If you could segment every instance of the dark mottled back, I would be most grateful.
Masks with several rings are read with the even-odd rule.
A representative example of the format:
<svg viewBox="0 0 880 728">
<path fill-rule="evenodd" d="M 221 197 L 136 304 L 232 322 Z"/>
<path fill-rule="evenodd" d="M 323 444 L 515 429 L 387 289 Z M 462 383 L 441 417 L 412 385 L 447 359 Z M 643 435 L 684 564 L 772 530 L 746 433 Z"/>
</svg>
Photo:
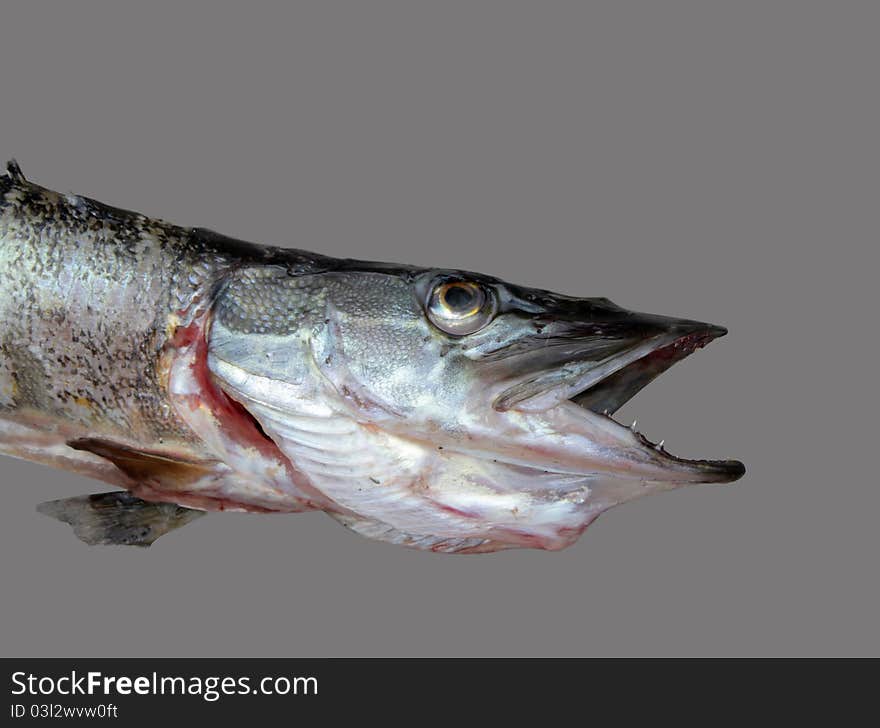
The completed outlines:
<svg viewBox="0 0 880 728">
<path fill-rule="evenodd" d="M 198 250 L 191 231 L 74 195 L 63 195 L 27 182 L 14 164 L 0 179 L 0 410 L 28 411 L 100 432 L 131 438 L 190 437 L 168 406 L 158 370 L 158 354 L 174 330 L 204 302 L 214 280 L 227 264 L 224 256 Z"/>
</svg>

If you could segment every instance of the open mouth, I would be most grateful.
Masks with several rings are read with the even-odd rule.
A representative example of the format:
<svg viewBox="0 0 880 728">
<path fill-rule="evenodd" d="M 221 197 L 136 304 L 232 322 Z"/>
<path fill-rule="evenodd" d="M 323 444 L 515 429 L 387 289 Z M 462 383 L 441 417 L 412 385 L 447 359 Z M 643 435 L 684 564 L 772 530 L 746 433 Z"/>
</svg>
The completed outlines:
<svg viewBox="0 0 880 728">
<path fill-rule="evenodd" d="M 610 450 L 628 454 L 625 459 L 637 462 L 657 473 L 657 479 L 672 480 L 680 477 L 683 482 L 730 482 L 742 476 L 745 471 L 743 464 L 735 460 L 694 460 L 677 457 L 666 450 L 664 441 L 653 442 L 636 429 L 636 421 L 630 427 L 615 420 L 612 415 L 646 385 L 673 365 L 727 332 L 724 328 L 698 322 L 674 320 L 665 330 L 657 330 L 640 340 L 631 338 L 603 357 L 584 356 L 567 361 L 533 375 L 508 388 L 497 399 L 494 406 L 499 410 L 515 409 L 526 412 L 543 412 L 562 405 L 576 418 L 590 420 L 600 426 L 602 437 Z M 570 403 L 576 404 L 579 408 L 571 408 Z"/>
<path fill-rule="evenodd" d="M 665 343 L 661 342 L 649 352 L 617 369 L 571 399 L 582 406 L 599 414 L 608 415 L 612 414 L 650 382 L 677 362 L 683 359 L 715 339 L 726 334 L 726 330 L 720 327 L 713 327 L 679 336 Z"/>
<path fill-rule="evenodd" d="M 623 366 L 570 399 L 577 404 L 610 420 L 621 427 L 627 427 L 612 417 L 615 412 L 645 386 L 673 365 L 727 332 L 723 327 L 710 326 L 704 329 L 690 332 L 677 337 L 670 342 L 661 344 L 645 355 Z M 628 428 L 642 445 L 653 449 L 670 461 L 703 470 L 714 480 L 728 482 L 741 478 L 745 471 L 744 464 L 735 460 L 694 460 L 677 457 L 665 449 L 663 440 L 653 442 L 637 429 L 635 420 Z"/>
</svg>

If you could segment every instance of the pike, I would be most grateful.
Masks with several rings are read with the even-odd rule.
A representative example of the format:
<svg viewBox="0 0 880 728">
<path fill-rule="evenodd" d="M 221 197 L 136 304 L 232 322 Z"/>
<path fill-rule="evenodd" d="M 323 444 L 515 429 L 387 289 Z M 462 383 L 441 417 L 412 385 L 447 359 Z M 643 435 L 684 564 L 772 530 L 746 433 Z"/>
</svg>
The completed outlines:
<svg viewBox="0 0 880 728">
<path fill-rule="evenodd" d="M 71 525 L 84 542 L 145 545 L 208 511 L 283 512 L 322 510 L 353 531 L 370 538 L 439 552 L 478 553 L 517 547 L 560 549 L 573 543 L 599 514 L 620 502 L 687 484 L 732 482 L 745 473 L 738 460 L 683 460 L 612 418 L 613 413 L 661 372 L 727 331 L 709 323 L 630 312 L 603 298 L 577 298 L 515 285 L 482 274 L 343 259 L 238 241 L 204 229 L 180 227 L 74 195 L 57 193 L 27 181 L 14 161 L 0 178 L 0 453 L 92 476 L 124 490 L 54 501 L 37 508 Z"/>
</svg>

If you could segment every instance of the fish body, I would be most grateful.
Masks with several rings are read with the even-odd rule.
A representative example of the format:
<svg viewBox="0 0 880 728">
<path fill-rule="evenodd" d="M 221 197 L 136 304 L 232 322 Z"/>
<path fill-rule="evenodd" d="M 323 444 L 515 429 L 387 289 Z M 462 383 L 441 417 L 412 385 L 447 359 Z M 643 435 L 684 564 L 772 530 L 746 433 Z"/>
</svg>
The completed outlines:
<svg viewBox="0 0 880 728">
<path fill-rule="evenodd" d="M 361 535 L 419 548 L 473 554 L 514 547 L 564 548 L 608 507 L 644 494 L 697 482 L 729 482 L 743 474 L 737 461 L 690 461 L 677 458 L 611 418 L 614 411 L 667 367 L 725 331 L 706 323 L 629 312 L 602 298 L 575 298 L 522 287 L 468 271 L 431 269 L 342 259 L 237 241 L 201 228 L 185 228 L 35 185 L 12 162 L 0 182 L 0 452 L 90 475 L 129 492 L 50 503 L 41 510 L 71 523 L 79 536 L 92 543 L 149 543 L 160 534 L 189 521 L 188 511 L 325 512 Z"/>
</svg>

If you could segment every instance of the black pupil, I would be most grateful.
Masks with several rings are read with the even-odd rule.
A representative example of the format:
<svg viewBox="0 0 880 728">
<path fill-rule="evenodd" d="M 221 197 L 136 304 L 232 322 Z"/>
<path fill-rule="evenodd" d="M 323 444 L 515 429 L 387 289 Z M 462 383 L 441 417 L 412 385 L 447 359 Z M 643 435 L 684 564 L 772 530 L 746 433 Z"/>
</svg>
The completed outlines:
<svg viewBox="0 0 880 728">
<path fill-rule="evenodd" d="M 444 303 L 452 310 L 458 312 L 468 311 L 474 307 L 476 299 L 476 291 L 469 287 L 461 285 L 452 285 L 447 287 L 443 295 Z"/>
</svg>

